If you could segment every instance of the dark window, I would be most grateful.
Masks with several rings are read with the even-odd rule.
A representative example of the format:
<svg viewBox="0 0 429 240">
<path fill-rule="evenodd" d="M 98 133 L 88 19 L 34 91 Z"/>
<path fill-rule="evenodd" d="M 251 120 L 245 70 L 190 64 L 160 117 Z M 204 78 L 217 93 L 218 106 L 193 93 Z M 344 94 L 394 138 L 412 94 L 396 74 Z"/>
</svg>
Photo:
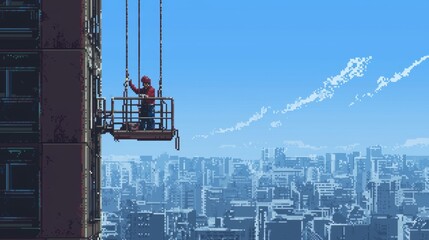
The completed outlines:
<svg viewBox="0 0 429 240">
<path fill-rule="evenodd" d="M 5 190 L 6 188 L 6 166 L 4 165 L 0 165 L 0 191 Z"/>
<path fill-rule="evenodd" d="M 35 161 L 36 154 L 36 150 L 33 148 L 21 148 L 17 149 L 13 148 L 2 148 L 4 149 L 0 149 L 0 164 L 3 163 L 11 161 Z"/>
<path fill-rule="evenodd" d="M 37 121 L 38 119 L 38 104 L 35 102 L 27 102 L 19 103 L 13 102 L 9 103 L 3 102 L 0 101 L 0 112 L 2 113 L 0 116 L 0 121 Z"/>
<path fill-rule="evenodd" d="M 39 2 L 39 0 L 0 0 L 0 6 L 34 6 L 38 4 Z"/>
<path fill-rule="evenodd" d="M 17 197 L 7 196 L 1 197 L 0 195 L 0 218 L 3 217 L 31 217 L 36 218 L 38 210 L 37 203 L 36 199 L 33 197 Z"/>
<path fill-rule="evenodd" d="M 37 28 L 38 26 L 38 11 L 34 10 L 0 10 L 0 28 L 26 28 L 24 29 L 33 28 Z"/>
<path fill-rule="evenodd" d="M 35 149 L 21 149 L 18 160 L 24 160 L 28 161 L 29 160 L 33 161 L 36 156 L 36 153 Z"/>
<path fill-rule="evenodd" d="M 38 67 L 40 62 L 39 55 L 35 53 L 15 53 L 8 52 L 4 53 L 0 53 L 0 68 L 7 68 L 26 67 Z M 3 46 L 1 40 L 0 42 L 0 48 L 7 48 Z M 10 48 L 15 48 L 20 46 L 14 46 L 16 47 L 12 47 Z M 15 45 L 17 40 L 15 40 L 14 39 Z"/>
<path fill-rule="evenodd" d="M 34 190 L 37 186 L 37 172 L 34 165 L 16 164 L 10 164 L 9 171 L 10 186 L 10 190 Z"/>
<path fill-rule="evenodd" d="M 33 71 L 25 71 L 17 72 L 19 71 L 15 71 L 11 72 L 11 92 L 12 96 L 37 96 L 38 90 L 38 79 L 37 72 Z"/>
<path fill-rule="evenodd" d="M 5 97 L 6 95 L 6 71 L 0 71 L 0 97 Z"/>
</svg>

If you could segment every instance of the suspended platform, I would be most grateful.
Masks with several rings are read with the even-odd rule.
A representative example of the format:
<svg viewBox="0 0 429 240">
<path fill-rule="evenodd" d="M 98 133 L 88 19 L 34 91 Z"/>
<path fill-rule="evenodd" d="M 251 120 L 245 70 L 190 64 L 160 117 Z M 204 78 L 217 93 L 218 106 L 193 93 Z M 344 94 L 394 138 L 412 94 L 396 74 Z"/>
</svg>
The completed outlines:
<svg viewBox="0 0 429 240">
<path fill-rule="evenodd" d="M 111 133 L 115 139 L 127 139 L 143 141 L 169 141 L 173 139 L 175 135 L 175 131 L 158 130 L 154 129 L 155 130 L 136 130 L 132 131 L 122 130 L 116 130 Z"/>
<path fill-rule="evenodd" d="M 111 110 L 106 110 L 106 100 L 103 98 L 98 98 L 97 123 L 97 127 L 104 133 L 110 133 L 116 141 L 123 140 L 154 141 L 170 141 L 175 137 L 175 146 L 178 151 L 180 147 L 178 130 L 174 128 L 174 99 L 167 97 L 118 97 L 111 99 Z M 155 113 L 154 117 L 140 117 L 139 112 L 140 106 L 145 103 L 146 100 L 155 100 L 154 109 L 155 109 Z M 142 120 L 154 121 L 154 129 L 141 129 L 140 126 Z"/>
</svg>

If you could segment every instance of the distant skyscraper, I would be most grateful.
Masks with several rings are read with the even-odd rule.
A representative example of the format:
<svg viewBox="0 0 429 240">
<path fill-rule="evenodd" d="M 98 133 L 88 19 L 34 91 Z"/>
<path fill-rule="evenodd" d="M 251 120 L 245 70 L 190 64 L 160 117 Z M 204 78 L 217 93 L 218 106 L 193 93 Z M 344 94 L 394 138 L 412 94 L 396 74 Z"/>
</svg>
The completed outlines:
<svg viewBox="0 0 429 240">
<path fill-rule="evenodd" d="M 346 153 L 327 153 L 326 155 L 326 159 L 325 168 L 327 171 L 327 173 L 336 174 L 345 174 L 349 172 L 349 161 Z"/>
<path fill-rule="evenodd" d="M 233 167 L 233 171 L 231 175 L 230 180 L 228 184 L 228 188 L 234 189 L 237 193 L 235 198 L 233 199 L 247 200 L 252 198 L 252 176 L 251 176 L 249 167 L 245 164 L 241 162 L 237 163 L 234 163 Z"/>
<path fill-rule="evenodd" d="M 275 148 L 274 157 L 274 165 L 277 167 L 285 167 L 286 165 L 286 157 L 284 152 L 284 148 Z"/>
<path fill-rule="evenodd" d="M 352 153 L 347 155 L 348 161 L 348 174 L 353 174 L 355 170 L 356 167 L 355 162 L 355 158 L 360 157 L 360 152 L 354 152 Z"/>
<path fill-rule="evenodd" d="M 393 240 L 404 239 L 402 238 L 403 234 L 403 227 L 402 223 L 398 217 L 397 216 L 379 215 L 374 215 L 371 217 L 370 230 L 370 239 L 374 239 Z"/>
<path fill-rule="evenodd" d="M 237 229 L 217 228 L 210 228 L 205 227 L 201 228 L 197 228 L 195 232 L 196 232 L 196 240 L 209 240 L 207 239 L 214 240 L 240 240 L 244 239 L 244 237 L 245 231 L 241 229 Z"/>
<path fill-rule="evenodd" d="M 363 194 L 366 190 L 367 185 L 369 181 L 371 174 L 371 163 L 368 158 L 364 157 L 357 157 L 353 160 L 355 160 L 355 168 L 354 172 L 355 182 L 355 189 L 357 197 L 357 203 L 361 206 L 363 206 L 362 201 Z"/>
<path fill-rule="evenodd" d="M 332 224 L 330 225 L 329 226 L 329 239 L 336 240 L 341 240 L 369 240 L 369 225 L 360 225 L 338 224 Z"/>
<path fill-rule="evenodd" d="M 256 240 L 267 240 L 266 231 L 265 233 L 266 226 L 266 222 L 270 220 L 269 208 L 268 205 L 259 205 L 261 206 L 257 206 L 257 213 L 255 221 L 255 226 L 256 234 L 255 232 Z"/>
<path fill-rule="evenodd" d="M 425 167 L 427 168 L 424 168 L 423 174 L 424 176 L 423 175 L 425 182 L 425 190 L 428 191 L 429 191 L 429 167 Z"/>
<path fill-rule="evenodd" d="M 371 163 L 371 179 L 376 180 L 379 178 L 379 165 L 378 161 L 383 159 L 382 148 L 382 147 L 378 145 L 376 146 L 372 146 L 367 148 L 367 152 L 366 157 Z"/>
<path fill-rule="evenodd" d="M 196 211 L 192 209 L 172 209 L 166 211 L 165 216 L 166 214 L 166 231 L 167 239 L 195 240 L 196 216 Z"/>
<path fill-rule="evenodd" d="M 335 155 L 331 154 L 332 153 L 328 153 L 326 154 L 325 163 L 325 172 L 328 174 L 333 174 L 335 171 Z"/>
<path fill-rule="evenodd" d="M 306 181 L 309 182 L 315 183 L 316 182 L 320 182 L 320 171 L 318 167 L 308 167 L 306 173 Z"/>
<path fill-rule="evenodd" d="M 164 237 L 164 214 L 159 213 L 139 212 L 131 212 L 128 216 L 129 226 L 128 230 L 129 238 L 127 239 L 138 239 L 151 240 L 155 239 L 160 240 L 166 239 Z"/>
<path fill-rule="evenodd" d="M 260 169 L 264 172 L 268 172 L 271 169 L 272 165 L 271 161 L 270 160 L 269 152 L 268 148 L 264 148 L 262 149 L 261 158 L 261 165 Z"/>
<path fill-rule="evenodd" d="M 396 215 L 398 211 L 399 191 L 399 182 L 394 180 L 388 180 L 390 181 L 376 182 L 370 182 L 368 185 L 368 189 L 370 193 L 370 209 L 373 214 L 377 214 Z"/>
<path fill-rule="evenodd" d="M 266 222 L 266 226 L 265 233 L 266 238 L 263 240 L 272 240 L 283 239 L 294 240 L 302 240 L 301 236 L 303 229 L 303 217 L 299 216 L 288 216 L 287 219 L 274 219 L 270 221 Z"/>
<path fill-rule="evenodd" d="M 410 235 L 409 240 L 425 240 L 429 239 L 429 219 L 427 219 L 417 218 L 415 222 L 410 229 Z"/>
<path fill-rule="evenodd" d="M 320 194 L 316 193 L 315 188 L 313 183 L 307 182 L 306 184 L 300 187 L 299 194 L 300 195 L 299 200 L 299 207 L 302 209 L 316 209 L 319 205 L 319 200 Z"/>
<path fill-rule="evenodd" d="M 382 151 L 382 147 L 379 145 L 375 146 L 372 146 L 367 148 L 367 157 L 383 157 Z"/>
<path fill-rule="evenodd" d="M 243 238 L 240 240 L 254 240 L 255 238 L 255 229 L 254 218 L 248 217 L 245 218 L 243 217 L 239 218 L 226 218 L 225 221 L 225 227 L 231 229 L 240 229 L 244 230 Z"/>
<path fill-rule="evenodd" d="M 228 208 L 229 202 L 227 203 L 225 200 L 224 191 L 225 193 L 225 188 L 219 187 L 209 187 L 207 186 L 202 188 L 202 197 L 201 195 L 202 201 L 201 207 L 202 209 L 202 214 L 206 215 L 208 217 L 218 217 L 223 216 L 223 215 Z"/>
</svg>

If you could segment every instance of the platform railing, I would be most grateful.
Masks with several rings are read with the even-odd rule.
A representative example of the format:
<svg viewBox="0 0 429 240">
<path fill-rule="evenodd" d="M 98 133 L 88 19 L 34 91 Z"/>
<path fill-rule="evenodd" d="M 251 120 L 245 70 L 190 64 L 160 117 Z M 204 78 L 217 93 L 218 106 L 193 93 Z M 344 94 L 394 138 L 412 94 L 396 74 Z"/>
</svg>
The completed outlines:
<svg viewBox="0 0 429 240">
<path fill-rule="evenodd" d="M 117 97 L 111 99 L 111 109 L 106 111 L 106 100 L 102 98 L 97 99 L 98 105 L 102 107 L 98 110 L 99 116 L 102 116 L 98 123 L 99 126 L 103 126 L 107 130 L 111 130 L 116 131 L 120 130 L 129 131 L 139 131 L 139 125 L 142 119 L 153 119 L 155 124 L 152 130 L 159 131 L 174 131 L 174 99 L 169 97 Z M 139 117 L 140 106 L 147 104 L 147 100 L 154 100 L 154 106 L 155 112 L 154 117 Z"/>
</svg>

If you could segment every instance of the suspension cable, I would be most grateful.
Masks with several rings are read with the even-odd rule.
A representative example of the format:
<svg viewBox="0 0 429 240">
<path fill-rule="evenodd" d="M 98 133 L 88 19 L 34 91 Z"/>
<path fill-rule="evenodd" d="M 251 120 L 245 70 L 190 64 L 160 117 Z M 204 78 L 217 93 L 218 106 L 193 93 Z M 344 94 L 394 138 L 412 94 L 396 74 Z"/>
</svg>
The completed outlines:
<svg viewBox="0 0 429 240">
<path fill-rule="evenodd" d="M 125 79 L 124 88 L 125 86 L 124 93 L 124 97 L 128 97 L 128 80 L 129 76 L 128 67 L 128 0 L 126 0 L 126 27 L 125 31 L 126 35 L 126 44 L 125 42 L 126 48 L 126 63 Z"/>
<path fill-rule="evenodd" d="M 128 97 L 128 83 L 129 79 L 128 62 L 128 0 L 126 0 L 126 12 L 125 17 L 126 25 L 125 32 L 126 36 L 125 38 L 126 44 L 125 42 L 126 48 L 126 61 L 125 66 L 126 64 L 124 88 L 123 97 L 126 98 Z M 122 119 L 125 120 L 125 124 L 129 123 L 128 122 L 128 101 L 124 99 L 123 101 L 122 110 Z"/>
<path fill-rule="evenodd" d="M 162 97 L 162 0 L 160 0 L 160 69 L 159 84 L 158 97 Z"/>
<path fill-rule="evenodd" d="M 141 22 L 140 18 L 141 12 L 141 0 L 138 0 L 138 74 L 137 78 L 138 82 L 138 87 L 140 90 L 140 78 L 141 78 L 140 74 L 141 56 L 140 57 L 141 51 L 140 34 Z"/>
</svg>

